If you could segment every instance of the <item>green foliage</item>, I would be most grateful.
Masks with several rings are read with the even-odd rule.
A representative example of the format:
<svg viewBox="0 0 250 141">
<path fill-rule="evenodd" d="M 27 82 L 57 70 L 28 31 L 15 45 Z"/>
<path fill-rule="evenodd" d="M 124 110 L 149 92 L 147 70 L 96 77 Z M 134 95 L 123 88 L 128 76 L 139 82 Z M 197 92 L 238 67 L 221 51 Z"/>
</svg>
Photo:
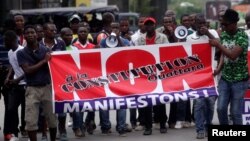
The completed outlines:
<svg viewBox="0 0 250 141">
<path fill-rule="evenodd" d="M 129 0 L 129 8 L 130 10 L 128 11 L 131 11 L 139 13 L 142 15 L 149 15 L 150 13 L 151 12 L 155 10 L 156 8 L 157 7 L 152 7 L 151 4 L 151 0 Z"/>
<path fill-rule="evenodd" d="M 203 10 L 205 6 L 206 0 L 184 0 L 186 1 L 184 2 L 188 2 L 194 5 L 195 6 L 190 6 L 182 7 L 179 5 L 183 2 L 185 1 L 182 0 L 168 0 L 168 9 L 170 9 L 176 11 L 177 19 L 180 19 L 180 16 L 184 14 L 200 13 L 204 12 Z"/>
</svg>

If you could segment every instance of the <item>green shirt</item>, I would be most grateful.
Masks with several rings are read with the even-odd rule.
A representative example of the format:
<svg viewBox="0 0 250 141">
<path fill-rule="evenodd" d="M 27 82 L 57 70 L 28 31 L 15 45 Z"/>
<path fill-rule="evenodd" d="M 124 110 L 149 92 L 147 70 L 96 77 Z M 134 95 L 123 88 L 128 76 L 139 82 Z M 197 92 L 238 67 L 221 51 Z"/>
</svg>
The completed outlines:
<svg viewBox="0 0 250 141">
<path fill-rule="evenodd" d="M 69 51 L 69 50 L 73 50 L 71 46 L 71 45 L 67 46 L 66 45 L 66 50 Z"/>
<path fill-rule="evenodd" d="M 230 35 L 225 32 L 224 31 L 221 35 L 221 41 L 222 45 L 226 47 L 227 49 L 232 50 L 235 46 L 236 45 L 242 48 L 243 48 L 243 52 L 241 53 L 239 57 L 234 60 L 232 60 L 229 58 L 225 56 L 224 57 L 224 64 L 222 70 L 222 78 L 230 82 L 235 82 L 245 80 L 248 78 L 248 70 L 247 61 L 248 43 L 248 37 L 244 31 L 239 29 L 238 29 L 236 34 L 234 35 Z"/>
</svg>

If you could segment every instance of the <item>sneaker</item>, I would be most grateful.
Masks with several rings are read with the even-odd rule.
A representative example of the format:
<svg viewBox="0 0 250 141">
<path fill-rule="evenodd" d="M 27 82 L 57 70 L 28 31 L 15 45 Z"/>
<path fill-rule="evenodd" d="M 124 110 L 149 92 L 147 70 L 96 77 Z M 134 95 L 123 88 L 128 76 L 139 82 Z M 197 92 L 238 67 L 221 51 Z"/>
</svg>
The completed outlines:
<svg viewBox="0 0 250 141">
<path fill-rule="evenodd" d="M 41 141 L 48 141 L 47 136 L 42 136 Z"/>
<path fill-rule="evenodd" d="M 82 137 L 83 135 L 82 130 L 79 128 L 78 128 L 73 132 L 75 132 L 75 136 L 78 137 Z"/>
<path fill-rule="evenodd" d="M 86 129 L 89 134 L 93 134 L 94 130 L 96 127 L 96 126 L 94 122 L 95 121 L 90 121 L 90 123 L 86 124 Z"/>
<path fill-rule="evenodd" d="M 174 127 L 175 129 L 175 123 L 170 123 L 169 126 L 169 128 L 173 129 Z"/>
<path fill-rule="evenodd" d="M 151 135 L 152 133 L 152 129 L 145 129 L 144 133 L 142 134 L 145 135 Z"/>
<path fill-rule="evenodd" d="M 179 129 L 183 128 L 183 126 L 182 121 L 177 121 L 175 125 L 175 129 Z"/>
<path fill-rule="evenodd" d="M 82 132 L 82 137 L 86 137 L 85 136 L 86 129 L 84 125 L 81 130 Z"/>
<path fill-rule="evenodd" d="M 136 127 L 135 130 L 136 131 L 140 131 L 144 130 L 144 126 L 140 125 Z"/>
<path fill-rule="evenodd" d="M 121 130 L 123 131 L 119 131 L 119 136 L 124 137 L 126 137 L 127 136 L 126 131 L 125 131 Z"/>
<path fill-rule="evenodd" d="M 56 140 L 60 139 L 60 134 L 57 134 L 56 136 Z"/>
<path fill-rule="evenodd" d="M 67 134 L 66 133 L 62 133 L 61 135 L 60 133 L 60 141 L 68 141 Z"/>
<path fill-rule="evenodd" d="M 195 125 L 195 123 L 193 122 L 191 122 L 191 127 L 194 127 Z"/>
<path fill-rule="evenodd" d="M 197 132 L 197 137 L 195 138 L 200 139 L 204 139 L 205 137 L 204 133 L 202 132 L 198 133 Z"/>
<path fill-rule="evenodd" d="M 188 128 L 191 127 L 191 123 L 186 121 L 184 123 L 183 121 L 183 126 L 184 128 Z"/>
<path fill-rule="evenodd" d="M 169 128 L 169 125 L 166 121 L 166 128 Z"/>
<path fill-rule="evenodd" d="M 12 138 L 8 141 L 19 141 L 19 138 L 18 138 L 14 136 L 15 137 L 10 137 Z"/>
<path fill-rule="evenodd" d="M 11 134 L 5 134 L 4 136 L 4 140 L 7 141 L 9 141 L 13 135 Z"/>
<path fill-rule="evenodd" d="M 132 132 L 132 128 L 128 125 L 130 124 L 126 124 L 126 126 L 124 130 L 126 132 Z"/>
<path fill-rule="evenodd" d="M 132 129 L 134 129 L 138 126 L 136 124 L 131 124 Z"/>
<path fill-rule="evenodd" d="M 167 128 L 160 128 L 160 133 L 167 133 Z"/>
<path fill-rule="evenodd" d="M 154 123 L 154 128 L 156 129 L 160 129 L 160 123 Z"/>
<path fill-rule="evenodd" d="M 28 138 L 28 133 L 24 130 L 22 131 L 21 132 L 22 138 Z"/>
<path fill-rule="evenodd" d="M 102 130 L 102 134 L 105 135 L 107 135 L 111 133 L 111 130 L 109 129 L 105 129 L 107 130 Z"/>
<path fill-rule="evenodd" d="M 69 126 L 67 127 L 72 127 L 73 123 L 73 120 L 71 116 L 67 124 Z"/>
</svg>

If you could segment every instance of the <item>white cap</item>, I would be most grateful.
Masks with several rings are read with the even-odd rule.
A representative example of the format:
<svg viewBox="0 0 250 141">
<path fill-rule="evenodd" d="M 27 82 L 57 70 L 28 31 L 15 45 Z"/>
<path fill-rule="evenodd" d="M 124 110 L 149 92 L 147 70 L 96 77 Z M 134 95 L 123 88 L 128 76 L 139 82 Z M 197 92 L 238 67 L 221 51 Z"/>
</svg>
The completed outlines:
<svg viewBox="0 0 250 141">
<path fill-rule="evenodd" d="M 81 21 L 81 19 L 79 15 L 77 14 L 72 15 L 69 19 L 68 22 L 70 22 L 74 19 L 79 19 L 77 20 Z"/>
</svg>

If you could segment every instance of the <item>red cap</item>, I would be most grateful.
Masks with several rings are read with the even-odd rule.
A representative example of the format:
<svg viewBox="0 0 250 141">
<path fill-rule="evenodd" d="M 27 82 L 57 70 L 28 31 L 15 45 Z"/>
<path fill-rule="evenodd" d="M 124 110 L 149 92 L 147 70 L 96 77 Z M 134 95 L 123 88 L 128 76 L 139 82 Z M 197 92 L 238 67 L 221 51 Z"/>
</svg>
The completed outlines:
<svg viewBox="0 0 250 141">
<path fill-rule="evenodd" d="M 152 17 L 148 17 L 144 20 L 143 24 L 145 24 L 145 23 L 150 21 L 154 23 L 155 24 L 156 24 L 156 20 Z"/>
</svg>

